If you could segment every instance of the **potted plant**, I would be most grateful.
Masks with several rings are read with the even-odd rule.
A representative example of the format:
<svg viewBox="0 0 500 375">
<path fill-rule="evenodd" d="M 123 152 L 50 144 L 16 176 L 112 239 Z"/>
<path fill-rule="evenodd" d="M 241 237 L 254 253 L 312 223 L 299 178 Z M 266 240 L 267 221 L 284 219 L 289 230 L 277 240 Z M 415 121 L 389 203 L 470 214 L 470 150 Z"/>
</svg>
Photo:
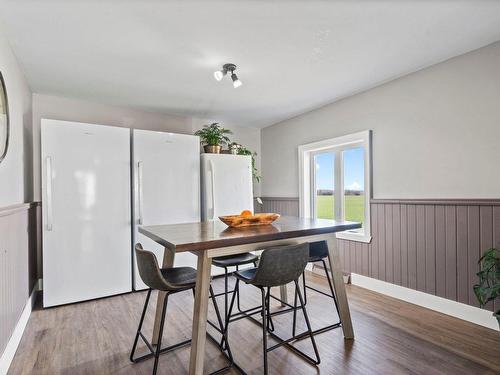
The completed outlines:
<svg viewBox="0 0 500 375">
<path fill-rule="evenodd" d="M 473 287 L 474 292 L 481 306 L 484 307 L 487 303 L 496 299 L 500 294 L 500 250 L 492 248 L 485 252 L 483 256 L 479 259 L 480 270 L 477 274 L 480 282 Z M 500 310 L 493 312 L 500 326 Z"/>
<path fill-rule="evenodd" d="M 228 145 L 229 153 L 235 155 L 237 155 L 242 146 L 236 142 L 233 142 Z"/>
<path fill-rule="evenodd" d="M 252 175 L 256 182 L 260 182 L 261 177 L 256 167 L 256 162 L 255 158 L 257 155 L 257 153 L 251 151 L 245 147 L 244 147 L 240 145 L 237 152 L 238 155 L 249 155 L 251 156 L 252 164 Z"/>
<path fill-rule="evenodd" d="M 220 153 L 222 145 L 227 144 L 231 141 L 230 140 L 227 135 L 233 133 L 228 129 L 223 128 L 217 123 L 213 123 L 209 125 L 206 125 L 201 129 L 195 132 L 195 135 L 200 137 L 201 142 L 204 146 L 205 153 Z"/>
</svg>

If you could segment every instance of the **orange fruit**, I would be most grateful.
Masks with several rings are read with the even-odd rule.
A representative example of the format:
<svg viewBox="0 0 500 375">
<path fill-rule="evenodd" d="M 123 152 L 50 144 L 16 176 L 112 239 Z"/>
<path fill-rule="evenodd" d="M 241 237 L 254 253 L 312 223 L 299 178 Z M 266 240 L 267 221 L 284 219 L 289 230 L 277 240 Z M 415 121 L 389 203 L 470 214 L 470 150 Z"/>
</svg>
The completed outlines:
<svg viewBox="0 0 500 375">
<path fill-rule="evenodd" d="M 247 216 L 252 216 L 252 212 L 249 210 L 243 210 L 240 215 L 240 216 L 249 217 Z"/>
</svg>

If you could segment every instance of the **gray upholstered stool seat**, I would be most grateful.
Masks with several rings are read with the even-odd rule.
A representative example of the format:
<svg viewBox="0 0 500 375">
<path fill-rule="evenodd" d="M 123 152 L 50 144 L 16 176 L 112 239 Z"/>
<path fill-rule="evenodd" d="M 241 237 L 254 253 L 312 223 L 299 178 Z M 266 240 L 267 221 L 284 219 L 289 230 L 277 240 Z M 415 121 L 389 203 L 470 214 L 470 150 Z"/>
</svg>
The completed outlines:
<svg viewBox="0 0 500 375">
<path fill-rule="evenodd" d="M 135 251 L 139 273 L 143 281 L 148 287 L 148 291 L 130 355 L 131 362 L 138 362 L 149 358 L 154 357 L 153 371 L 153 375 L 155 375 L 157 371 L 160 354 L 165 353 L 190 344 L 192 339 L 188 339 L 170 346 L 162 348 L 162 339 L 168 300 L 171 295 L 191 289 L 194 296 L 196 286 L 197 270 L 191 267 L 185 267 L 159 268 L 156 256 L 150 251 L 144 250 L 139 242 L 135 247 Z M 158 297 L 163 296 L 163 302 L 157 338 L 157 342 L 153 343 L 149 342 L 142 332 L 142 328 L 151 294 L 153 290 L 161 291 Z M 212 286 L 210 284 L 209 291 L 210 295 L 213 302 L 218 322 L 214 327 L 222 334 L 222 340 L 226 345 L 221 349 L 230 362 L 228 366 L 211 374 L 218 373 L 230 369 L 234 363 L 230 348 L 227 342 L 227 337 L 222 320 L 214 295 Z M 135 357 L 136 350 L 139 338 L 143 340 L 150 352 L 139 357 Z M 217 340 L 207 333 L 209 338 L 218 344 Z"/>
<path fill-rule="evenodd" d="M 311 242 L 309 245 L 309 257 L 308 262 L 313 262 L 320 261 L 325 258 L 328 257 L 328 247 L 326 241 L 318 241 L 316 242 Z"/>
<path fill-rule="evenodd" d="M 250 268 L 252 269 L 247 269 L 235 272 L 235 277 L 245 282 L 249 282 L 250 281 L 255 277 L 255 273 L 257 272 L 257 268 Z"/>
<path fill-rule="evenodd" d="M 244 253 L 242 254 L 238 254 L 226 256 L 216 257 L 212 259 L 212 264 L 216 266 L 224 268 L 225 267 L 232 267 L 256 262 L 258 260 L 258 256 L 254 254 L 250 253 Z"/>
<path fill-rule="evenodd" d="M 324 258 L 319 257 L 315 256 L 317 257 L 309 257 L 308 262 L 318 262 L 322 260 Z"/>
<path fill-rule="evenodd" d="M 160 269 L 161 274 L 170 286 L 181 287 L 185 287 L 186 289 L 190 289 L 194 287 L 196 283 L 196 277 L 197 273 L 196 269 L 189 267 L 176 267 L 174 268 L 166 268 Z"/>
<path fill-rule="evenodd" d="M 241 318 L 249 318 L 256 323 L 261 325 L 263 332 L 263 343 L 264 373 L 268 375 L 268 352 L 284 345 L 315 366 L 320 363 L 320 358 L 300 289 L 298 285 L 298 278 L 303 274 L 309 258 L 309 243 L 296 245 L 278 246 L 266 249 L 262 253 L 257 267 L 233 272 L 237 280 L 229 309 L 228 323 Z M 271 314 L 270 305 L 270 287 L 282 286 L 292 282 L 295 286 L 295 307 L 298 299 L 307 327 L 307 331 L 298 336 L 293 335 L 290 339 L 283 339 L 274 333 L 272 328 L 271 315 L 282 313 L 282 310 Z M 232 311 L 239 288 L 240 281 L 258 288 L 261 292 L 261 305 L 257 307 L 260 311 L 256 311 L 252 313 L 236 313 L 233 319 Z M 307 336 L 310 338 L 316 358 L 311 357 L 290 344 Z M 267 339 L 268 334 L 279 343 L 268 348 Z M 255 319 L 252 315 L 260 313 L 262 317 L 262 323 Z M 226 339 L 229 324 L 226 324 L 224 339 Z M 297 306 L 294 310 L 294 326 Z"/>
<path fill-rule="evenodd" d="M 247 272 L 248 270 L 237 271 L 234 273 L 235 277 L 243 281 L 262 287 L 269 287 L 285 285 L 298 279 L 303 272 L 308 261 L 309 249 L 309 244 L 304 244 L 296 245 L 278 246 L 266 249 L 263 252 L 258 267 L 253 269 L 253 277 L 249 279 L 250 273 Z"/>
</svg>

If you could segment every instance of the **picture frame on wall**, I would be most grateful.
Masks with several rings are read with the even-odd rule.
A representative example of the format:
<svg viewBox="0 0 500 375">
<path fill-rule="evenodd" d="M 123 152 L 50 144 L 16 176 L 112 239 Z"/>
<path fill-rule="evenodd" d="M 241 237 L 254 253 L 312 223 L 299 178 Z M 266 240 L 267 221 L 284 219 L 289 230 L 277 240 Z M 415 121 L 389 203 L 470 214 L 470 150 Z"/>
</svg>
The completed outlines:
<svg viewBox="0 0 500 375">
<path fill-rule="evenodd" d="M 6 155 L 8 150 L 9 140 L 10 127 L 9 120 L 9 115 L 8 100 L 5 82 L 1 71 L 0 74 L 0 164 Z"/>
</svg>

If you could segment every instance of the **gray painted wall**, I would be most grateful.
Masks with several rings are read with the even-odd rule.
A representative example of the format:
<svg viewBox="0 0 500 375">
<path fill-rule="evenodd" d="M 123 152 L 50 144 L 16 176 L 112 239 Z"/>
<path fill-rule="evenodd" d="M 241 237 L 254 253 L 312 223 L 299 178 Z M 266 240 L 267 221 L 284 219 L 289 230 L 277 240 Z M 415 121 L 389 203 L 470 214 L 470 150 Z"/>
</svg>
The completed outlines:
<svg viewBox="0 0 500 375">
<path fill-rule="evenodd" d="M 303 144 L 368 129 L 373 129 L 373 198 L 500 198 L 500 175 L 498 171 L 500 128 L 500 42 L 491 45 L 433 66 L 297 117 L 262 129 L 263 196 L 280 197 L 298 197 L 297 146 Z"/>
<path fill-rule="evenodd" d="M 32 146 L 31 137 L 32 121 L 31 114 L 32 106 L 31 91 L 19 65 L 0 29 L 0 70 L 4 78 L 7 91 L 10 119 L 10 134 L 9 149 L 5 158 L 0 164 L 0 207 L 21 203 L 32 200 Z"/>
</svg>

